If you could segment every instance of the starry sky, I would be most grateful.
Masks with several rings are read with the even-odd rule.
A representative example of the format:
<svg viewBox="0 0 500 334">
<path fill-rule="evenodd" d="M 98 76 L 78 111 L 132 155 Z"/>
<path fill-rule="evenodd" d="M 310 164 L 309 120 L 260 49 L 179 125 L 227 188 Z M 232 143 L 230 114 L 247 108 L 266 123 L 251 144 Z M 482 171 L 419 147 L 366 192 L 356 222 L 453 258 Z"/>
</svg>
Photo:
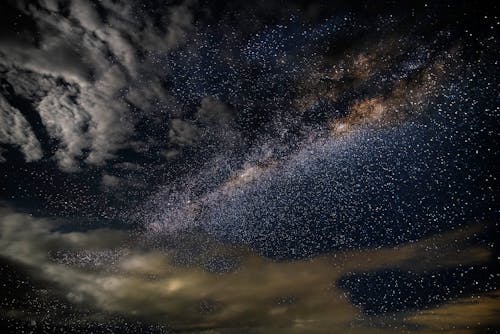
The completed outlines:
<svg viewBox="0 0 500 334">
<path fill-rule="evenodd" d="M 0 3 L 0 332 L 5 333 L 390 333 L 499 333 L 500 325 L 499 207 L 497 203 L 499 92 L 498 5 L 463 1 L 363 1 L 53 0 L 7 0 Z"/>
</svg>

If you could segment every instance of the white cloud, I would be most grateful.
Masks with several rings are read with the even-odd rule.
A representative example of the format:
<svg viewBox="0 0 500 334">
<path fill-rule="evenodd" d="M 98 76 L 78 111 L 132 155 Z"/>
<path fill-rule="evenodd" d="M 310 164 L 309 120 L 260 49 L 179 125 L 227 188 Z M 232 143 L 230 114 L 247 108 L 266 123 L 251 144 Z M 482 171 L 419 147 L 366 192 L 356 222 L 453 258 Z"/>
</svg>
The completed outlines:
<svg viewBox="0 0 500 334">
<path fill-rule="evenodd" d="M 160 99 L 173 103 L 171 96 L 162 86 L 164 71 L 155 70 L 155 63 L 140 61 L 138 53 L 167 52 L 179 46 L 194 28 L 188 2 L 166 9 L 161 18 L 167 26 L 164 31 L 156 28 L 147 13 L 135 10 L 132 6 L 103 0 L 100 5 L 106 13 L 106 25 L 94 5 L 86 1 L 75 0 L 70 3 L 68 16 L 64 16 L 52 0 L 41 3 L 40 7 L 19 5 L 19 10 L 32 17 L 37 24 L 39 42 L 12 43 L 9 39 L 0 42 L 0 66 L 5 70 L 2 74 L 16 93 L 34 104 L 50 137 L 57 139 L 59 144 L 54 157 L 63 171 L 77 171 L 82 164 L 100 165 L 115 157 L 118 150 L 128 148 L 136 150 L 144 145 L 131 139 L 134 135 L 135 118 L 130 112 L 132 103 L 146 112 L 153 107 L 152 101 Z M 26 131 L 22 135 L 4 132 L 4 140 L 24 148 L 23 152 L 30 161 L 41 157 L 36 148 L 37 139 Z M 10 108 L 5 108 L 3 118 L 20 123 L 23 118 Z M 142 73 L 148 73 L 148 82 L 142 82 Z"/>
<path fill-rule="evenodd" d="M 84 109 L 77 105 L 73 100 L 76 96 L 77 92 L 71 86 L 65 89 L 56 87 L 47 94 L 42 100 L 38 106 L 41 118 L 44 124 L 51 136 L 59 139 L 61 144 L 56 152 L 55 156 L 63 170 L 72 171 L 78 169 L 76 158 L 82 155 L 84 149 L 89 147 L 91 139 L 84 129 L 91 117 Z"/>
<path fill-rule="evenodd" d="M 24 117 L 19 110 L 10 105 L 4 96 L 0 95 L 0 143 L 14 145 L 18 146 L 28 162 L 38 160 L 43 157 L 40 143 L 33 132 L 28 122 Z M 0 161 L 5 161 L 2 156 L 0 150 Z"/>
</svg>

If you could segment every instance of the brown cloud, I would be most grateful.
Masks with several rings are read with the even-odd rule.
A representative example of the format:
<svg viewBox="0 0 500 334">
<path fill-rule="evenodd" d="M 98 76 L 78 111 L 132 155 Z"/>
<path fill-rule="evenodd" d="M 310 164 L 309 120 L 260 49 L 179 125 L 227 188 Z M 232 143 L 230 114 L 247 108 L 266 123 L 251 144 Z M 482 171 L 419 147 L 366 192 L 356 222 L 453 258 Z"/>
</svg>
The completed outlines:
<svg viewBox="0 0 500 334">
<path fill-rule="evenodd" d="M 166 323 L 178 330 L 213 330 L 223 333 L 233 329 L 251 328 L 256 333 L 330 333 L 333 328 L 342 333 L 371 333 L 368 319 L 350 302 L 344 291 L 335 287 L 335 281 L 348 273 L 370 271 L 389 267 L 422 271 L 487 261 L 491 255 L 488 249 L 470 246 L 466 239 L 482 229 L 480 225 L 436 236 L 394 248 L 341 252 L 298 261 L 276 262 L 257 255 L 241 247 L 208 242 L 205 237 L 193 235 L 182 242 L 182 248 L 171 247 L 161 251 L 148 246 L 147 238 L 131 238 L 124 232 L 109 230 L 65 233 L 54 231 L 54 223 L 3 209 L 1 213 L 0 232 L 0 255 L 29 267 L 36 277 L 55 283 L 72 303 L 88 305 L 97 310 L 141 318 L 154 322 Z M 441 320 L 451 327 L 456 318 L 434 320 L 433 314 L 424 312 L 413 315 L 401 315 L 401 325 L 406 321 L 424 323 L 432 326 Z M 224 261 L 236 260 L 239 265 L 228 271 L 206 270 L 217 259 Z M 203 247 L 202 252 L 192 254 L 192 262 L 181 264 L 175 259 L 190 247 Z M 445 306 L 440 312 L 457 313 L 452 306 Z M 54 257 L 58 250 L 64 250 L 65 257 Z M 492 320 L 487 307 L 485 318 Z M 362 318 L 368 321 L 359 323 Z M 476 312 L 481 313 L 481 307 Z"/>
<path fill-rule="evenodd" d="M 423 327 L 422 333 L 476 333 L 482 330 L 485 332 L 492 332 L 500 327 L 500 291 L 497 290 L 491 293 L 473 297 L 460 299 L 429 310 L 420 311 L 415 314 L 408 317 L 407 322 L 419 325 Z"/>
</svg>

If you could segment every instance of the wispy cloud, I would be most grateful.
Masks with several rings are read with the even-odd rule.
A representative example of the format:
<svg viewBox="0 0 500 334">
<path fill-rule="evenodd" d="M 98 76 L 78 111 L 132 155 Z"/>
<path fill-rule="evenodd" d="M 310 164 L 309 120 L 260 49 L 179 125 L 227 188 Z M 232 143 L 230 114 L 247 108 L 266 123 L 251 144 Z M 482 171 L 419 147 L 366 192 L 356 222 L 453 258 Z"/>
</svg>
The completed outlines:
<svg viewBox="0 0 500 334">
<path fill-rule="evenodd" d="M 149 321 L 165 323 L 177 330 L 221 330 L 229 328 L 252 328 L 258 333 L 279 332 L 310 332 L 327 333 L 332 327 L 344 332 L 371 333 L 370 318 L 353 305 L 343 290 L 336 287 L 335 282 L 348 273 L 372 271 L 384 268 L 395 268 L 419 272 L 462 265 L 484 263 L 492 255 L 489 249 L 467 245 L 466 240 L 482 228 L 477 226 L 432 237 L 394 248 L 340 252 L 297 261 L 276 262 L 257 255 L 244 248 L 216 243 L 201 235 L 184 236 L 184 240 L 175 247 L 170 246 L 161 250 L 142 237 L 132 237 L 122 231 L 103 229 L 84 232 L 58 232 L 54 222 L 2 209 L 0 248 L 1 255 L 29 267 L 35 276 L 54 283 L 62 288 L 67 299 L 73 303 L 89 305 L 96 310 L 143 318 Z M 396 315 L 398 327 L 402 328 L 409 323 L 423 324 L 425 330 L 457 324 L 454 317 L 448 322 L 441 317 L 434 317 L 432 311 L 403 314 Z M 436 312 L 455 313 L 471 308 L 476 309 L 469 302 L 439 306 Z M 477 298 L 478 308 L 486 307 L 489 311 L 483 314 L 492 323 L 491 313 L 495 308 L 488 296 L 484 304 Z M 185 252 L 192 255 L 189 264 L 179 260 Z M 223 261 L 236 263 L 230 267 L 219 266 Z M 203 247 L 204 251 L 196 252 L 196 247 Z M 456 257 L 459 248 L 461 256 Z"/>
</svg>

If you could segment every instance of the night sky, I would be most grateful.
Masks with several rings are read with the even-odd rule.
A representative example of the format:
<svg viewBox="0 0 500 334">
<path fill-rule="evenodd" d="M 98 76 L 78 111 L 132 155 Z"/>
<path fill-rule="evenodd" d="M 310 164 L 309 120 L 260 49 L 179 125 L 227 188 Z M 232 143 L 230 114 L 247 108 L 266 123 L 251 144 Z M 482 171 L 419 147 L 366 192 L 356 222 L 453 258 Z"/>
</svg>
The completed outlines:
<svg viewBox="0 0 500 334">
<path fill-rule="evenodd" d="M 495 3 L 464 1 L 235 1 L 3 0 L 0 4 L 0 333 L 177 333 L 231 334 L 252 333 L 460 333 L 500 333 L 500 277 L 498 181 L 498 133 L 500 128 L 499 9 Z"/>
</svg>

